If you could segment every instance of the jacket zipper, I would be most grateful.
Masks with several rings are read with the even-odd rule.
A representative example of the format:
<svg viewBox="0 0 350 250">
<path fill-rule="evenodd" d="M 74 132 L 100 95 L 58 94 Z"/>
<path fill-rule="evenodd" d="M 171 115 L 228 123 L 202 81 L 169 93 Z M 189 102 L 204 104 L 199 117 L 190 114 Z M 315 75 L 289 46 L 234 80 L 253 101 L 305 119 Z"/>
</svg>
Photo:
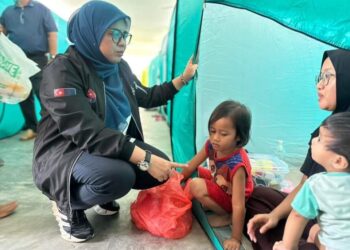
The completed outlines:
<svg viewBox="0 0 350 250">
<path fill-rule="evenodd" d="M 137 90 L 138 89 L 139 89 L 146 94 L 148 94 L 146 90 L 142 88 L 137 84 L 136 83 L 134 80 L 134 84 Z"/>
<path fill-rule="evenodd" d="M 138 131 L 142 138 L 143 141 L 144 139 L 143 133 L 142 133 L 140 128 L 139 127 L 136 120 L 133 115 L 131 111 L 131 116 L 134 121 L 135 124 Z M 139 89 L 146 94 L 147 94 L 147 91 L 142 88 L 139 86 L 138 85 L 135 81 L 133 81 L 134 87 L 135 85 L 136 90 Z M 132 92 L 134 92 L 134 90 L 131 85 L 130 85 Z M 133 93 L 134 95 L 135 96 L 136 96 L 135 93 Z"/>
<path fill-rule="evenodd" d="M 107 105 L 106 100 L 106 93 L 104 80 L 103 82 L 102 80 L 104 92 L 104 99 L 105 109 L 107 108 L 106 105 Z M 105 112 L 104 117 L 106 116 L 106 109 Z"/>
<path fill-rule="evenodd" d="M 144 139 L 144 137 L 140 129 L 137 124 L 136 120 L 132 114 L 131 113 L 132 119 L 133 119 L 137 129 L 138 130 L 140 135 L 141 135 L 143 141 Z"/>
</svg>

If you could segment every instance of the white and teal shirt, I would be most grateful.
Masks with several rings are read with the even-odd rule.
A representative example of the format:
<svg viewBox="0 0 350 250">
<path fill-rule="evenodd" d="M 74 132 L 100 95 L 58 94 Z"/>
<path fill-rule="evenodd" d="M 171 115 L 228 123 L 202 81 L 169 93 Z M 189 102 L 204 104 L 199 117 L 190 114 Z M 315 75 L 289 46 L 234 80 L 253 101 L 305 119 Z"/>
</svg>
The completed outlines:
<svg viewBox="0 0 350 250">
<path fill-rule="evenodd" d="M 296 196 L 292 203 L 292 206 L 294 210 L 307 219 L 313 219 L 317 217 L 321 230 L 319 234 L 319 240 L 327 249 L 338 250 L 350 249 L 350 173 L 330 172 L 332 173 L 325 172 L 316 174 L 308 178 L 301 189 Z"/>
</svg>

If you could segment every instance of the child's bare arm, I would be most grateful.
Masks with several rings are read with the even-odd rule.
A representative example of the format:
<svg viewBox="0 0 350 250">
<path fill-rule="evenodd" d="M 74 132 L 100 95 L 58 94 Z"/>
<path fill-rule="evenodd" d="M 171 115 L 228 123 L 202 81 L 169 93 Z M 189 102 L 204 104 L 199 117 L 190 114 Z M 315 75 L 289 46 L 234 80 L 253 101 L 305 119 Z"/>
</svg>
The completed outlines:
<svg viewBox="0 0 350 250">
<path fill-rule="evenodd" d="M 283 238 L 282 242 L 276 243 L 274 247 L 275 250 L 280 249 L 297 250 L 298 248 L 298 243 L 300 239 L 306 225 L 308 221 L 308 219 L 304 217 L 299 214 L 293 209 L 289 216 L 288 217 L 284 231 Z M 276 247 L 277 243 L 279 247 Z M 283 248 L 280 247 L 283 246 Z"/>
<path fill-rule="evenodd" d="M 188 167 L 187 167 L 182 170 L 182 174 L 184 175 L 184 180 L 188 179 L 191 175 L 197 168 L 198 166 L 204 162 L 207 157 L 207 155 L 205 149 L 205 145 L 191 160 L 188 164 Z"/>
<path fill-rule="evenodd" d="M 237 171 L 233 177 L 232 194 L 232 209 L 233 207 L 232 216 L 232 238 L 235 239 L 239 242 L 241 242 L 245 213 L 245 195 L 246 173 L 244 167 L 240 167 Z"/>
<path fill-rule="evenodd" d="M 318 238 L 318 233 L 320 232 L 320 228 L 319 224 L 314 224 L 311 228 L 309 232 L 309 235 L 306 242 L 315 244 L 319 247 L 317 248 L 321 248 L 319 246 L 320 244 Z"/>
</svg>

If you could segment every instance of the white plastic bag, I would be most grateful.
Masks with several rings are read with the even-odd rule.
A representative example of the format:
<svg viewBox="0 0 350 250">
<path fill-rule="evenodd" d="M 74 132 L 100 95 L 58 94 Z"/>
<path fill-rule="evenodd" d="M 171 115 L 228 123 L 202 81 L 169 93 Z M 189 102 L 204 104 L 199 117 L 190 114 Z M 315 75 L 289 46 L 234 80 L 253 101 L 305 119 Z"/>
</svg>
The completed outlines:
<svg viewBox="0 0 350 250">
<path fill-rule="evenodd" d="M 27 58 L 23 51 L 15 44 L 10 41 L 3 33 L 0 33 L 0 102 L 3 102 L 11 104 L 15 104 L 24 100 L 28 97 L 32 87 L 29 77 L 35 74 L 40 71 L 35 62 Z"/>
</svg>

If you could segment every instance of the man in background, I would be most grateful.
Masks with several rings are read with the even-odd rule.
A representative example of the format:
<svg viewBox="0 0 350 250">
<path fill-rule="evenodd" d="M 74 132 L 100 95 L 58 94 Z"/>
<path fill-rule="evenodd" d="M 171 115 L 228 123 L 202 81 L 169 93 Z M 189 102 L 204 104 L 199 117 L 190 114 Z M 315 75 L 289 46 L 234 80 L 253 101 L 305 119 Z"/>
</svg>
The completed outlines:
<svg viewBox="0 0 350 250">
<path fill-rule="evenodd" d="M 0 20 L 0 31 L 7 35 L 9 39 L 20 47 L 25 53 L 27 57 L 37 63 L 39 68 L 42 69 L 47 64 L 50 59 L 54 58 L 57 53 L 57 28 L 50 10 L 39 2 L 30 0 L 17 0 L 14 5 L 7 7 L 2 14 Z M 25 121 L 24 132 L 20 139 L 23 140 L 29 140 L 36 137 L 36 131 L 37 121 L 34 102 L 34 92 L 39 100 L 39 89 L 42 76 L 42 72 L 41 71 L 30 78 L 33 89 L 26 100 L 20 103 L 20 105 Z"/>
</svg>

